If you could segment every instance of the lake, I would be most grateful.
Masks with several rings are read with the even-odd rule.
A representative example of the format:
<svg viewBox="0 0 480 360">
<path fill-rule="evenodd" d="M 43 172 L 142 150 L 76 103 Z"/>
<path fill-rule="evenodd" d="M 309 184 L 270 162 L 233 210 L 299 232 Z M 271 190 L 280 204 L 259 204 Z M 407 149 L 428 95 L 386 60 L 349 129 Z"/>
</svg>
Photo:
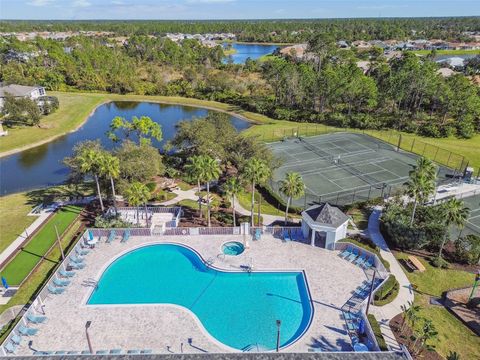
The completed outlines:
<svg viewBox="0 0 480 360">
<path fill-rule="evenodd" d="M 195 118 L 206 116 L 211 110 L 194 107 L 143 102 L 111 102 L 106 104 L 99 106 L 83 125 L 80 129 L 56 139 L 46 144 L 11 155 L 0 159 L 0 193 L 3 195 L 45 187 L 65 182 L 69 171 L 62 163 L 64 157 L 71 156 L 74 145 L 80 141 L 100 139 L 105 148 L 110 149 L 117 145 L 105 135 L 113 118 L 119 116 L 129 119 L 134 116 L 148 116 L 161 125 L 164 139 L 160 142 L 153 141 L 154 146 L 161 148 L 166 141 L 170 140 L 175 136 L 177 124 L 183 120 L 191 120 Z M 230 116 L 231 123 L 239 131 L 248 128 L 251 124 L 238 117 Z"/>
<path fill-rule="evenodd" d="M 236 50 L 236 53 L 228 56 L 223 62 L 227 63 L 231 62 L 235 64 L 244 64 L 247 58 L 251 58 L 253 61 L 263 56 L 268 54 L 272 54 L 275 50 L 282 46 L 272 45 L 255 44 L 235 43 L 231 43 L 232 47 Z M 224 43 L 223 46 L 226 47 L 228 43 Z"/>
</svg>

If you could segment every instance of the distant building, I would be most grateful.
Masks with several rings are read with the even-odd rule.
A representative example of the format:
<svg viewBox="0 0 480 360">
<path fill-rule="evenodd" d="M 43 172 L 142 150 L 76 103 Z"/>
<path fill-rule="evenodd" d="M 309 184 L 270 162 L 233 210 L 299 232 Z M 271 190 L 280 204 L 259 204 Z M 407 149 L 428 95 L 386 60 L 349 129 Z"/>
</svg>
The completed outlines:
<svg viewBox="0 0 480 360">
<path fill-rule="evenodd" d="M 29 98 L 35 100 L 41 97 L 46 95 L 44 87 L 38 86 L 28 86 L 13 84 L 9 85 L 0 85 L 0 110 L 2 110 L 4 105 L 5 99 L 7 94 L 12 96 L 16 98 Z"/>
</svg>

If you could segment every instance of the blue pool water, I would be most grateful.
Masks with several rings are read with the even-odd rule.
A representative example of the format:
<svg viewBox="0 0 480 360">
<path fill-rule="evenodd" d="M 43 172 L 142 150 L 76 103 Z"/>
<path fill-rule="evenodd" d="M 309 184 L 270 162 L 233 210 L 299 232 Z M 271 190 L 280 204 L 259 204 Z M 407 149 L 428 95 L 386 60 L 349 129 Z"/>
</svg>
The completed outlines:
<svg viewBox="0 0 480 360">
<path fill-rule="evenodd" d="M 239 242 L 233 241 L 232 241 L 224 244 L 223 243 L 222 249 L 223 253 L 227 255 L 231 255 L 234 256 L 242 254 L 244 252 L 245 248 L 243 244 Z"/>
<path fill-rule="evenodd" d="M 254 345 L 271 350 L 276 347 L 276 319 L 281 320 L 281 346 L 286 346 L 299 338 L 309 325 L 313 312 L 303 272 L 222 272 L 208 267 L 194 251 L 186 247 L 173 244 L 159 244 L 146 246 L 132 251 L 115 260 L 102 275 L 97 287 L 88 300 L 88 305 L 125 304 L 150 304 L 157 303 L 176 304 L 191 310 L 198 318 L 209 333 L 219 341 L 232 348 L 241 349 Z"/>
</svg>

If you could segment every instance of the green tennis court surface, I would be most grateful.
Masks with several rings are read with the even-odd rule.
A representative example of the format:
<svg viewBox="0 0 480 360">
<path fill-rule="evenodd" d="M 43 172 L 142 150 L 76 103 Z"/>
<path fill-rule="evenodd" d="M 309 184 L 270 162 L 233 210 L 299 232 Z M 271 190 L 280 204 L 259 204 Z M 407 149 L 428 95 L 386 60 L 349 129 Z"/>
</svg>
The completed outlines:
<svg viewBox="0 0 480 360">
<path fill-rule="evenodd" d="M 466 207 L 470 208 L 470 213 L 469 218 L 463 229 L 454 229 L 454 236 L 455 238 L 459 236 L 465 236 L 471 234 L 475 235 L 480 236 L 480 194 L 473 196 L 467 197 L 462 199 Z"/>
<path fill-rule="evenodd" d="M 303 206 L 324 201 L 339 205 L 343 205 L 372 198 L 390 195 L 407 181 L 409 173 L 417 161 L 418 156 L 404 151 L 397 152 L 395 147 L 364 134 L 346 133 L 334 133 L 305 138 L 294 138 L 275 143 L 269 144 L 275 156 L 281 159 L 282 165 L 274 173 L 270 186 L 278 193 L 279 182 L 287 172 L 296 172 L 301 174 L 306 186 L 306 197 L 294 201 L 296 206 Z M 445 168 L 440 168 L 439 180 L 446 180 L 446 174 L 453 175 L 453 171 Z"/>
</svg>

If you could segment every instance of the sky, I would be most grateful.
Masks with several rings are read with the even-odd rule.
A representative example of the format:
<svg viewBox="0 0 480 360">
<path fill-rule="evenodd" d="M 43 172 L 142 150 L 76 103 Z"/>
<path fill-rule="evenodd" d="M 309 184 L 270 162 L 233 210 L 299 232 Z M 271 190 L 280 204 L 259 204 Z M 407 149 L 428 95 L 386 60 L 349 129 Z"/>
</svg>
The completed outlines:
<svg viewBox="0 0 480 360">
<path fill-rule="evenodd" d="M 367 1 L 357 0 L 332 0 L 328 1 L 316 0 L 173 0 L 0 0 L 0 19 L 59 19 L 68 20 L 101 19 L 147 19 L 168 20 L 177 19 L 181 20 L 192 19 L 258 19 L 281 18 L 335 18 L 368 17 L 419 17 L 442 16 L 480 16 L 480 0 L 371 0 Z"/>
</svg>

